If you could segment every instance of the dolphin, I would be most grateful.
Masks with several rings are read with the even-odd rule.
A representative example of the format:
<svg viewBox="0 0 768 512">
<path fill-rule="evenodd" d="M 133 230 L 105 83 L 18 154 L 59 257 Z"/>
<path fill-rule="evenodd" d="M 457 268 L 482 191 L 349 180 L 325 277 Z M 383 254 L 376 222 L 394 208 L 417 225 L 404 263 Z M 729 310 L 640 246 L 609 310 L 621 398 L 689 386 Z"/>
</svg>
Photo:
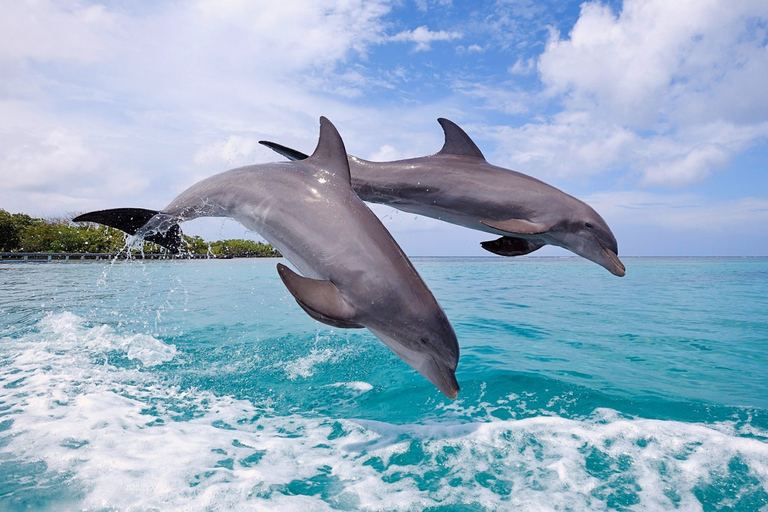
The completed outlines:
<svg viewBox="0 0 768 512">
<path fill-rule="evenodd" d="M 449 398 L 456 398 L 460 389 L 455 374 L 459 356 L 459 348 L 455 333 L 445 313 L 402 250 L 379 220 L 353 191 L 344 143 L 332 123 L 321 116 L 319 141 L 313 154 L 305 160 L 247 166 L 226 171 L 192 185 L 161 211 L 134 209 L 105 210 L 83 214 L 72 220 L 105 224 L 146 239 L 154 239 L 174 251 L 179 251 L 181 239 L 178 223 L 203 216 L 230 217 L 262 236 L 282 253 L 303 275 L 282 264 L 277 265 L 278 274 L 300 307 L 315 320 L 339 328 L 367 328 L 405 362 L 424 376 Z"/>
<path fill-rule="evenodd" d="M 462 129 L 450 120 L 439 118 L 439 122 L 444 131 L 445 143 L 438 153 L 423 157 L 387 162 L 371 162 L 348 154 L 353 188 L 363 201 L 385 204 L 400 210 L 433 218 L 477 230 L 500 235 L 498 239 L 482 242 L 482 248 L 492 253 L 504 256 L 517 256 L 530 253 L 548 244 L 562 247 L 602 266 L 618 277 L 625 276 L 625 267 L 619 259 L 617 241 L 604 219 L 589 205 L 544 182 L 524 174 L 489 164 L 478 147 Z M 270 141 L 259 141 L 294 162 L 307 157 L 303 153 Z"/>
</svg>

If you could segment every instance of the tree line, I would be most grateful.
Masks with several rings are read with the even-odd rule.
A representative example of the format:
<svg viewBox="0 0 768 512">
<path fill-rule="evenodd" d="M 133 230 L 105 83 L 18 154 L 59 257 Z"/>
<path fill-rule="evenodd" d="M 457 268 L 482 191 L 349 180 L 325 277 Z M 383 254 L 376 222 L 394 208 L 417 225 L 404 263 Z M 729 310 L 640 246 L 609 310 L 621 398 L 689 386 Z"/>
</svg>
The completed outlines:
<svg viewBox="0 0 768 512">
<path fill-rule="evenodd" d="M 72 223 L 71 216 L 58 218 L 35 218 L 23 213 L 12 214 L 0 208 L 0 252 L 73 253 L 118 253 L 126 248 L 127 236 L 121 231 L 113 228 L 92 223 Z M 280 257 L 279 253 L 270 244 L 241 239 L 233 239 L 208 242 L 198 236 L 183 236 L 182 252 L 198 255 L 209 255 L 217 257 Z M 132 247 L 133 252 L 166 252 L 165 248 L 145 241 L 142 246 Z"/>
</svg>

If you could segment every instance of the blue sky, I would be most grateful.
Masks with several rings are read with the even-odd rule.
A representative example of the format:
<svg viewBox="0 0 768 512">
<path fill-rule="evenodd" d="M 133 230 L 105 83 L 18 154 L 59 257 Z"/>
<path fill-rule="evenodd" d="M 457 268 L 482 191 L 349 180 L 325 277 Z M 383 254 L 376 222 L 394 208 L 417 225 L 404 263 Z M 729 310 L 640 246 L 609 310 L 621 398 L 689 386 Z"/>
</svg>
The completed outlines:
<svg viewBox="0 0 768 512">
<path fill-rule="evenodd" d="M 162 208 L 180 191 L 200 179 L 236 166 L 275 160 L 277 156 L 255 143 L 266 138 L 310 152 L 316 142 L 319 115 L 326 115 L 337 126 L 350 153 L 377 161 L 430 154 L 442 147 L 442 133 L 435 119 L 445 116 L 464 127 L 492 163 L 533 175 L 585 200 L 603 215 L 617 236 L 621 255 L 768 255 L 768 2 L 630 0 L 619 2 L 394 0 L 186 1 L 126 2 L 0 0 L 0 209 L 45 216 L 124 206 Z M 375 205 L 375 210 L 409 255 L 484 255 L 478 244 L 489 236 Z M 204 220 L 185 224 L 185 232 L 210 238 L 256 236 L 232 221 Z M 566 254 L 548 247 L 536 254 Z"/>
</svg>

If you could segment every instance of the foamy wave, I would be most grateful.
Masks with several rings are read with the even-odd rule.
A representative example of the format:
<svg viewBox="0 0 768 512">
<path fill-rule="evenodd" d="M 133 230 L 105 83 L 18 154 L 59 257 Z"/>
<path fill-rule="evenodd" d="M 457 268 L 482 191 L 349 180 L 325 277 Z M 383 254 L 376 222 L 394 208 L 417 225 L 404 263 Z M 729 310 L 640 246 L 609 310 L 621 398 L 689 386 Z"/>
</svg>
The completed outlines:
<svg viewBox="0 0 768 512">
<path fill-rule="evenodd" d="M 712 426 L 624 417 L 612 410 L 597 410 L 589 419 L 577 420 L 546 416 L 515 420 L 454 424 L 394 425 L 389 423 L 298 415 L 278 416 L 256 403 L 173 386 L 147 370 L 106 365 L 103 355 L 111 350 L 130 351 L 132 347 L 149 347 L 149 363 L 169 356 L 151 341 L 117 333 L 105 326 L 87 327 L 81 317 L 65 314 L 51 316 L 39 323 L 39 332 L 20 337 L 0 339 L 5 365 L 0 368 L 0 399 L 5 410 L 0 433 L 5 444 L 2 465 L 12 464 L 18 478 L 0 504 L 19 504 L 31 484 L 46 492 L 58 488 L 66 499 L 63 508 L 137 510 L 420 510 L 428 507 L 464 504 L 479 510 L 606 510 L 615 508 L 701 510 L 699 499 L 717 485 L 720 506 L 765 505 L 768 470 L 768 433 L 752 427 L 748 438 L 727 423 Z M 370 384 L 352 382 L 339 384 L 364 392 Z M 320 352 L 310 367 L 331 358 Z M 48 508 L 57 509 L 55 497 Z"/>
<path fill-rule="evenodd" d="M 287 376 L 290 380 L 295 380 L 300 377 L 307 378 L 314 375 L 315 367 L 320 364 L 325 363 L 337 359 L 338 355 L 335 351 L 329 348 L 318 350 L 313 348 L 307 356 L 301 357 L 293 361 L 286 362 L 283 366 Z"/>
<path fill-rule="evenodd" d="M 176 349 L 174 345 L 166 344 L 146 334 L 119 335 L 112 327 L 104 325 L 87 328 L 85 320 L 69 312 L 57 314 L 51 314 L 40 321 L 38 327 L 40 332 L 38 341 L 27 349 L 39 356 L 39 351 L 59 351 L 63 350 L 69 352 L 72 356 L 83 355 L 87 352 L 91 355 L 106 354 L 110 351 L 116 351 L 123 352 L 129 360 L 138 360 L 145 366 L 154 366 L 172 360 L 176 354 Z"/>
</svg>

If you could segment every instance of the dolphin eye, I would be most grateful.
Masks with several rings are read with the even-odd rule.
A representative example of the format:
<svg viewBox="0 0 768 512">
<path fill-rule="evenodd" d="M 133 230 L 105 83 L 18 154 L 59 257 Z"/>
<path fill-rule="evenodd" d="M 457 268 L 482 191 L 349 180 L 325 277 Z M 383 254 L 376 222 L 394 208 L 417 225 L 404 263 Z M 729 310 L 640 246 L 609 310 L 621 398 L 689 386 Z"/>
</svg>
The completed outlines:
<svg viewBox="0 0 768 512">
<path fill-rule="evenodd" d="M 594 227 L 594 225 L 593 224 L 589 222 L 585 222 L 585 227 L 588 229 L 593 229 Z"/>
</svg>

